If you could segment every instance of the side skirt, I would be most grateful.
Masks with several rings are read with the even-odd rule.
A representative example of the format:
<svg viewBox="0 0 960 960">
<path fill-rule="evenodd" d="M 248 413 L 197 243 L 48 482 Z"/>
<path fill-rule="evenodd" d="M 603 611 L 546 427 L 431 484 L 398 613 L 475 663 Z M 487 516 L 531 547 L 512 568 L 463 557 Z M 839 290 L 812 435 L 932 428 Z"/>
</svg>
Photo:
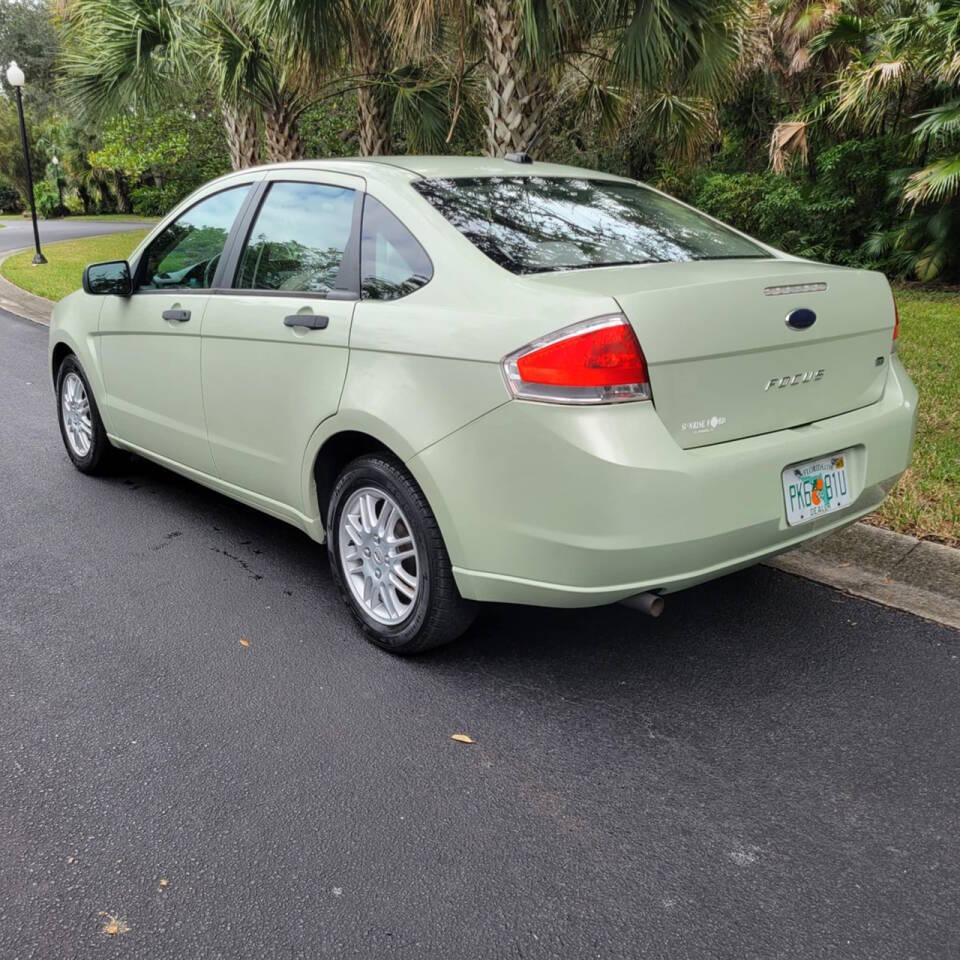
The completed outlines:
<svg viewBox="0 0 960 960">
<path fill-rule="evenodd" d="M 319 543 L 325 542 L 325 532 L 319 518 L 312 518 L 290 506 L 187 466 L 128 442 L 112 434 L 108 434 L 110 441 L 117 447 L 139 455 L 215 491 L 288 523 L 303 531 L 312 539 Z"/>
</svg>

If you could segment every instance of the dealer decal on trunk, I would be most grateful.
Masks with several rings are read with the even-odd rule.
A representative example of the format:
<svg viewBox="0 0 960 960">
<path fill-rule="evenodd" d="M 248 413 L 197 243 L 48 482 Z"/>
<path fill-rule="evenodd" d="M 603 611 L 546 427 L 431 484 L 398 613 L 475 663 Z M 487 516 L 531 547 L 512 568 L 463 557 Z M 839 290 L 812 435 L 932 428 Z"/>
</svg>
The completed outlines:
<svg viewBox="0 0 960 960">
<path fill-rule="evenodd" d="M 723 416 L 715 415 L 701 419 L 689 421 L 681 423 L 681 431 L 697 433 L 706 433 L 711 432 L 727 423 L 727 418 Z"/>
</svg>

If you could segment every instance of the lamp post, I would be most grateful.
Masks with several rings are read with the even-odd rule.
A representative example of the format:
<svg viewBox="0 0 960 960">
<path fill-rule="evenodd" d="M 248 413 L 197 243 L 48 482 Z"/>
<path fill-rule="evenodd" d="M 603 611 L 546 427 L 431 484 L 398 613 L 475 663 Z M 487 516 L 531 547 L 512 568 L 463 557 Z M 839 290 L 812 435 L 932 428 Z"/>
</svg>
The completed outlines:
<svg viewBox="0 0 960 960">
<path fill-rule="evenodd" d="M 14 60 L 9 65 L 6 74 L 7 83 L 15 89 L 18 109 L 20 132 L 23 149 L 36 252 L 32 262 L 35 266 L 47 263 L 41 251 L 34 197 L 32 175 L 22 102 L 21 89 L 25 81 L 25 76 Z"/>
<path fill-rule="evenodd" d="M 63 213 L 63 206 L 62 187 L 59 160 L 55 154 L 52 159 L 55 170 L 55 174 L 58 191 L 58 216 L 62 217 Z"/>
</svg>

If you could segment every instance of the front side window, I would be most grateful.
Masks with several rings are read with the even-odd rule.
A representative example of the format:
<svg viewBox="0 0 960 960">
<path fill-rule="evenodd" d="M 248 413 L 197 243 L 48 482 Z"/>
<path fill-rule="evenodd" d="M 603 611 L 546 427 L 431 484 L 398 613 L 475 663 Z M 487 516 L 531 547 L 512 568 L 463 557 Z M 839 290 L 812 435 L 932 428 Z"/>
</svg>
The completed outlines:
<svg viewBox="0 0 960 960">
<path fill-rule="evenodd" d="M 270 187 L 251 230 L 240 263 L 235 286 L 242 289 L 317 293 L 324 294 L 339 287 L 338 279 L 352 227 L 355 193 L 352 189 L 329 185 L 291 182 L 275 182 Z"/>
<path fill-rule="evenodd" d="M 212 287 L 214 275 L 230 231 L 249 190 L 249 184 L 228 189 L 201 200 L 164 229 L 151 243 L 146 251 L 138 290 L 208 289 Z"/>
<path fill-rule="evenodd" d="M 393 300 L 413 292 L 427 283 L 433 275 L 432 263 L 419 243 L 406 227 L 382 204 L 368 194 L 364 202 L 361 254 L 361 294 L 364 299 Z"/>
<path fill-rule="evenodd" d="M 412 186 L 481 251 L 506 269 L 519 274 L 654 262 L 739 258 L 764 258 L 770 256 L 763 248 L 714 221 L 650 189 L 632 183 L 584 178 L 509 177 L 428 179 L 415 182 Z"/>
</svg>

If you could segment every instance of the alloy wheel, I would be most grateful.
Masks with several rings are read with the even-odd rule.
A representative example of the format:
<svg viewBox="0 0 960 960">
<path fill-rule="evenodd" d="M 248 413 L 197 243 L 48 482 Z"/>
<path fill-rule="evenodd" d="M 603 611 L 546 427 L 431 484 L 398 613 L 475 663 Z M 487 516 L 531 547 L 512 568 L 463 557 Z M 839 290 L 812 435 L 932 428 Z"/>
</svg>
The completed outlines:
<svg viewBox="0 0 960 960">
<path fill-rule="evenodd" d="M 83 459 L 89 454 L 93 441 L 93 426 L 89 399 L 83 381 L 76 372 L 70 371 L 64 377 L 61 394 L 61 412 L 66 438 L 71 450 L 78 458 Z"/>
<path fill-rule="evenodd" d="M 367 486 L 357 490 L 350 496 L 340 515 L 338 535 L 339 556 L 345 579 L 354 598 L 366 614 L 382 624 L 393 626 L 402 623 L 413 611 L 421 587 L 421 568 L 420 555 L 412 529 L 401 507 L 390 495 L 381 489 Z"/>
</svg>

